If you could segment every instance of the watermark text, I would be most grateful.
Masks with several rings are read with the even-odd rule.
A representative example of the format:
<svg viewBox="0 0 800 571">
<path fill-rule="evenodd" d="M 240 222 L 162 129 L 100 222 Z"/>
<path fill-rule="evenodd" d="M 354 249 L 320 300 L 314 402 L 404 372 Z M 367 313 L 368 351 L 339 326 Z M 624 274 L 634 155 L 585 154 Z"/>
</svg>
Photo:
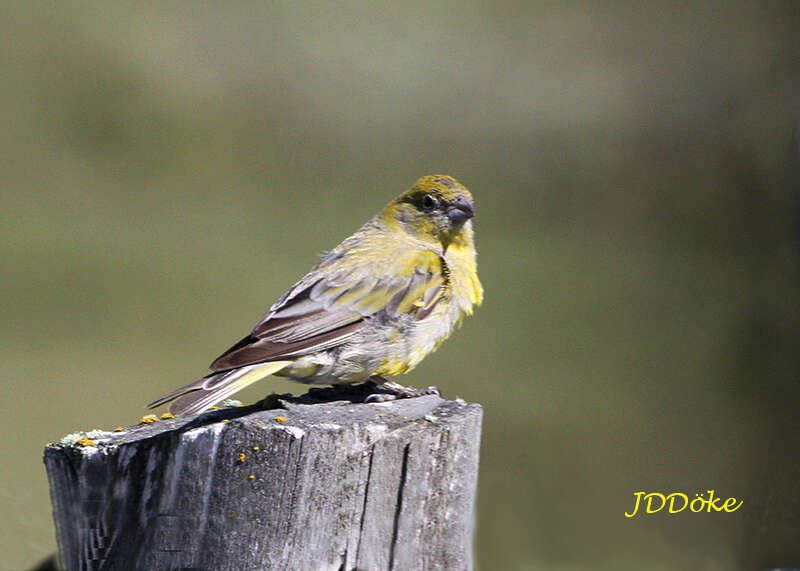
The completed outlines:
<svg viewBox="0 0 800 571">
<path fill-rule="evenodd" d="M 647 514 L 653 514 L 665 510 L 665 513 L 674 514 L 687 510 L 696 513 L 704 512 L 708 513 L 717 512 L 724 512 L 731 513 L 737 511 L 744 502 L 733 497 L 724 499 L 715 496 L 715 490 L 707 490 L 708 497 L 703 493 L 695 493 L 692 501 L 685 493 L 675 492 L 667 495 L 657 492 L 649 492 L 644 491 L 634 492 L 634 504 L 632 512 L 624 512 L 625 517 L 631 518 L 640 513 Z"/>
</svg>

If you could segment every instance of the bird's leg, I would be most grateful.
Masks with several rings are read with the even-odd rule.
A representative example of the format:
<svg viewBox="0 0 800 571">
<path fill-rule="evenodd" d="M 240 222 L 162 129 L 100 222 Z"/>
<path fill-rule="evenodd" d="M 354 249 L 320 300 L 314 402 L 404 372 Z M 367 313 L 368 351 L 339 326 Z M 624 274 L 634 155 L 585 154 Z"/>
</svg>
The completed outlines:
<svg viewBox="0 0 800 571">
<path fill-rule="evenodd" d="M 427 395 L 435 395 L 440 396 L 440 391 L 438 387 L 432 386 L 422 389 L 405 386 L 377 375 L 369 377 L 368 382 L 380 387 L 389 391 L 389 394 L 383 393 L 372 394 L 365 399 L 365 402 L 371 403 L 391 401 L 400 398 L 412 398 Z"/>
</svg>

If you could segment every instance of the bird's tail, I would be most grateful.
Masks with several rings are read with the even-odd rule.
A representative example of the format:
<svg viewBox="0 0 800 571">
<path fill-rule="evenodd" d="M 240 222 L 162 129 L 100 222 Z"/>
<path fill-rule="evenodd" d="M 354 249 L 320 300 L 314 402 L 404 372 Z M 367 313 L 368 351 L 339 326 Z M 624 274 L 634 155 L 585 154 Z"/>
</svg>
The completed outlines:
<svg viewBox="0 0 800 571">
<path fill-rule="evenodd" d="M 147 405 L 150 409 L 172 401 L 169 410 L 173 415 L 192 414 L 198 414 L 213 406 L 218 402 L 271 374 L 276 373 L 288 365 L 292 361 L 275 361 L 246 366 L 231 370 L 209 375 L 175 390 L 159 398 Z"/>
</svg>

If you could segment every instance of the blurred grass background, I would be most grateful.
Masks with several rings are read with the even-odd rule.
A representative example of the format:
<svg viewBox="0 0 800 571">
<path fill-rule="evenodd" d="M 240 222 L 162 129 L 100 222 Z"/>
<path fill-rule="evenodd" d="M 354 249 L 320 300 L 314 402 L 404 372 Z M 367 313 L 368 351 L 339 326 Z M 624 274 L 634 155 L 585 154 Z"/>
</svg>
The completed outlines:
<svg viewBox="0 0 800 571">
<path fill-rule="evenodd" d="M 336 244 L 422 174 L 451 173 L 471 189 L 477 200 L 476 234 L 486 303 L 453 338 L 405 380 L 419 387 L 437 383 L 448 397 L 460 396 L 485 407 L 476 550 L 479 569 L 731 569 L 800 563 L 796 536 L 770 523 L 788 521 L 784 500 L 797 497 L 796 429 L 800 198 L 797 144 L 800 10 L 796 2 L 495 2 L 316 3 L 5 2 L 0 9 L 2 187 L 0 193 L 1 308 L 0 569 L 26 569 L 55 549 L 42 452 L 43 444 L 75 430 L 131 424 L 144 414 L 143 403 L 204 373 L 209 362 L 243 334 L 278 296 L 313 264 L 317 253 Z M 625 518 L 636 490 L 693 493 L 712 489 L 745 500 L 740 512 Z M 247 390 L 245 400 L 304 387 L 275 379 Z"/>
</svg>

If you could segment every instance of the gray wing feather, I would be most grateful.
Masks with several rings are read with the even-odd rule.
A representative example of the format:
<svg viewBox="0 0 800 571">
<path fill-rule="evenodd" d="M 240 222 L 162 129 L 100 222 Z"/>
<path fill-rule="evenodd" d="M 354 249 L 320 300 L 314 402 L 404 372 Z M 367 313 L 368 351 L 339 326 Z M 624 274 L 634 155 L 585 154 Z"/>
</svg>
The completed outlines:
<svg viewBox="0 0 800 571">
<path fill-rule="evenodd" d="M 429 300 L 439 300 L 436 296 L 443 284 L 442 273 L 418 269 L 407 276 L 401 277 L 373 275 L 373 264 L 332 272 L 323 278 L 317 266 L 284 294 L 257 323 L 250 334 L 220 356 L 211 366 L 212 371 L 220 371 L 260 362 L 302 355 L 344 344 L 364 325 L 364 319 L 382 310 L 394 315 L 405 312 L 419 312 L 427 314 Z"/>
</svg>

